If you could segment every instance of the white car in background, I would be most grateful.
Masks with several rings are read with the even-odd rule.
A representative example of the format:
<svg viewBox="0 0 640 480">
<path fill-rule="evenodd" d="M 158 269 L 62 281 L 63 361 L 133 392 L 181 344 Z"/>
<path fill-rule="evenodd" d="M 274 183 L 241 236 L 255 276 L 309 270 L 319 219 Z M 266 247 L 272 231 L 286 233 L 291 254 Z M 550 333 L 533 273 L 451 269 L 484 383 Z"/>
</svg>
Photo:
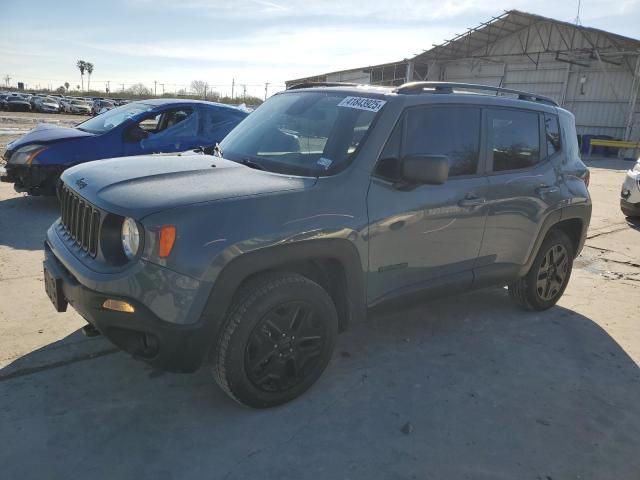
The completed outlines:
<svg viewBox="0 0 640 480">
<path fill-rule="evenodd" d="M 72 98 L 64 97 L 59 99 L 59 102 L 61 106 L 63 112 L 68 113 L 70 112 L 69 106 L 74 99 Z"/>
<path fill-rule="evenodd" d="M 624 182 L 622 186 L 620 204 L 623 214 L 628 217 L 640 217 L 640 160 L 639 158 L 633 168 L 627 171 Z"/>
<path fill-rule="evenodd" d="M 87 102 L 83 100 L 72 100 L 68 106 L 68 112 L 74 114 L 82 114 L 91 115 L 92 113 L 91 109 L 91 105 Z"/>
</svg>

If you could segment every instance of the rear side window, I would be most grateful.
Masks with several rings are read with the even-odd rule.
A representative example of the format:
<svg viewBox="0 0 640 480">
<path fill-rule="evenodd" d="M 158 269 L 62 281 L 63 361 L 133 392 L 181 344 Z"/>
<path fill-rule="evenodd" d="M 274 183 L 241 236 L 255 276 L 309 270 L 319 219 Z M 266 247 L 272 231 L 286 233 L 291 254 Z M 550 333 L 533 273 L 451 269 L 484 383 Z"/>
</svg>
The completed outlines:
<svg viewBox="0 0 640 480">
<path fill-rule="evenodd" d="M 550 157 L 561 150 L 561 142 L 559 122 L 557 115 L 545 113 L 544 115 L 545 127 L 547 150 L 547 156 Z"/>
<path fill-rule="evenodd" d="M 411 108 L 407 112 L 403 150 L 403 155 L 414 154 L 437 155 L 446 155 L 449 159 L 449 176 L 471 175 L 477 172 L 479 154 L 480 138 L 481 112 L 479 108 L 454 106 L 442 107 L 429 107 Z"/>
<path fill-rule="evenodd" d="M 489 146 L 493 156 L 493 172 L 504 171 L 527 168 L 535 165 L 541 161 L 540 148 L 539 117 L 537 113 L 524 111 L 490 109 L 488 113 L 489 125 Z"/>
</svg>

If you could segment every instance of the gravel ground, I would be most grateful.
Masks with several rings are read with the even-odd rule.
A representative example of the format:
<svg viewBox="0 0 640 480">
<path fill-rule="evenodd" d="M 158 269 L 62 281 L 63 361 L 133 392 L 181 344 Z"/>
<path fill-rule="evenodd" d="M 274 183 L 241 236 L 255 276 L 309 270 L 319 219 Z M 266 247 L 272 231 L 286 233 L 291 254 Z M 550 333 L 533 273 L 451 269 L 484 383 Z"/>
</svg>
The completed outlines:
<svg viewBox="0 0 640 480">
<path fill-rule="evenodd" d="M 380 314 L 342 334 L 331 364 L 317 385 L 301 398 L 283 407 L 264 411 L 241 409 L 217 388 L 206 369 L 188 376 L 157 372 L 118 351 L 101 338 L 87 339 L 78 332 L 84 322 L 76 313 L 56 314 L 44 292 L 41 272 L 43 232 L 57 216 L 56 200 L 16 195 L 8 184 L 0 185 L 0 459 L 4 479 L 133 478 L 404 479 L 640 479 L 640 339 L 640 229 L 622 216 L 617 205 L 620 186 L 629 162 L 602 159 L 589 161 L 594 212 L 586 248 L 577 260 L 572 279 L 559 305 L 544 313 L 522 312 L 511 304 L 504 289 L 492 289 L 436 301 L 407 310 Z"/>
</svg>

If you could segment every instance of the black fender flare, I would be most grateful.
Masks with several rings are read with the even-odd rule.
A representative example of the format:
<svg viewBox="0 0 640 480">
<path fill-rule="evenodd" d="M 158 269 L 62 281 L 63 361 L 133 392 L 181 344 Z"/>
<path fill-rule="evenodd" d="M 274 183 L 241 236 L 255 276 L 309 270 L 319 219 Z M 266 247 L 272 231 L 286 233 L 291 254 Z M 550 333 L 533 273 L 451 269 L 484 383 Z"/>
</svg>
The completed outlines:
<svg viewBox="0 0 640 480">
<path fill-rule="evenodd" d="M 518 276 L 522 277 L 528 272 L 544 240 L 551 229 L 564 220 L 579 219 L 582 223 L 582 230 L 578 247 L 575 252 L 576 257 L 582 248 L 586 237 L 586 231 L 590 223 L 591 209 L 591 204 L 581 204 L 565 206 L 551 212 L 545 218 L 539 230 L 533 247 L 525 264 L 520 268 Z"/>
<path fill-rule="evenodd" d="M 217 277 L 199 320 L 203 327 L 203 335 L 208 338 L 211 346 L 215 344 L 214 340 L 219 336 L 228 310 L 239 286 L 250 277 L 261 272 L 277 269 L 282 266 L 300 261 L 330 259 L 338 261 L 344 270 L 346 280 L 345 285 L 350 319 L 366 317 L 366 302 L 365 275 L 358 250 L 350 240 L 333 238 L 309 240 L 263 248 L 239 255 L 224 266 Z"/>
</svg>

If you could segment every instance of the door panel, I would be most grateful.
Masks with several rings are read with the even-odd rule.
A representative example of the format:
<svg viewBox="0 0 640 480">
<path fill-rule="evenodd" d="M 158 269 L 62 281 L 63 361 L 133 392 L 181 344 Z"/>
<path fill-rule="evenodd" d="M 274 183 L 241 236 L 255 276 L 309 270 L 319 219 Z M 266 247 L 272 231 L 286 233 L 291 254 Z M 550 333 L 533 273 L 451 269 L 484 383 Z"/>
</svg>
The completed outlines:
<svg viewBox="0 0 640 480">
<path fill-rule="evenodd" d="M 442 185 L 424 185 L 409 191 L 402 191 L 395 188 L 391 182 L 374 178 L 370 185 L 368 206 L 370 219 L 369 238 L 370 265 L 369 270 L 368 299 L 372 303 L 395 291 L 419 286 L 449 275 L 469 272 L 467 284 L 471 284 L 471 271 L 477 258 L 481 243 L 487 211 L 486 204 L 464 205 L 465 197 L 472 193 L 479 198 L 486 197 L 488 180 L 484 177 L 451 180 Z"/>
<path fill-rule="evenodd" d="M 544 127 L 541 117 L 537 112 L 502 109 L 489 109 L 486 116 L 487 124 L 488 167 L 491 171 L 489 176 L 488 213 L 486 228 L 478 261 L 478 267 L 487 266 L 511 268 L 513 272 L 517 271 L 517 267 L 525 264 L 532 249 L 542 222 L 550 210 L 554 209 L 560 197 L 554 163 L 546 159 L 547 155 L 547 145 L 540 133 Z"/>
<path fill-rule="evenodd" d="M 407 109 L 386 145 L 371 182 L 368 196 L 369 232 L 369 269 L 368 300 L 372 303 L 404 291 L 423 288 L 438 283 L 447 283 L 446 279 L 460 276 L 461 282 L 468 287 L 471 283 L 472 272 L 481 244 L 487 211 L 486 202 L 488 180 L 477 172 L 483 171 L 484 158 L 481 154 L 481 112 L 479 108 L 454 105 L 441 106 L 421 106 Z M 446 155 L 449 160 L 449 178 L 443 185 L 405 185 L 401 173 L 402 158 L 406 155 L 424 155 Z"/>
</svg>

